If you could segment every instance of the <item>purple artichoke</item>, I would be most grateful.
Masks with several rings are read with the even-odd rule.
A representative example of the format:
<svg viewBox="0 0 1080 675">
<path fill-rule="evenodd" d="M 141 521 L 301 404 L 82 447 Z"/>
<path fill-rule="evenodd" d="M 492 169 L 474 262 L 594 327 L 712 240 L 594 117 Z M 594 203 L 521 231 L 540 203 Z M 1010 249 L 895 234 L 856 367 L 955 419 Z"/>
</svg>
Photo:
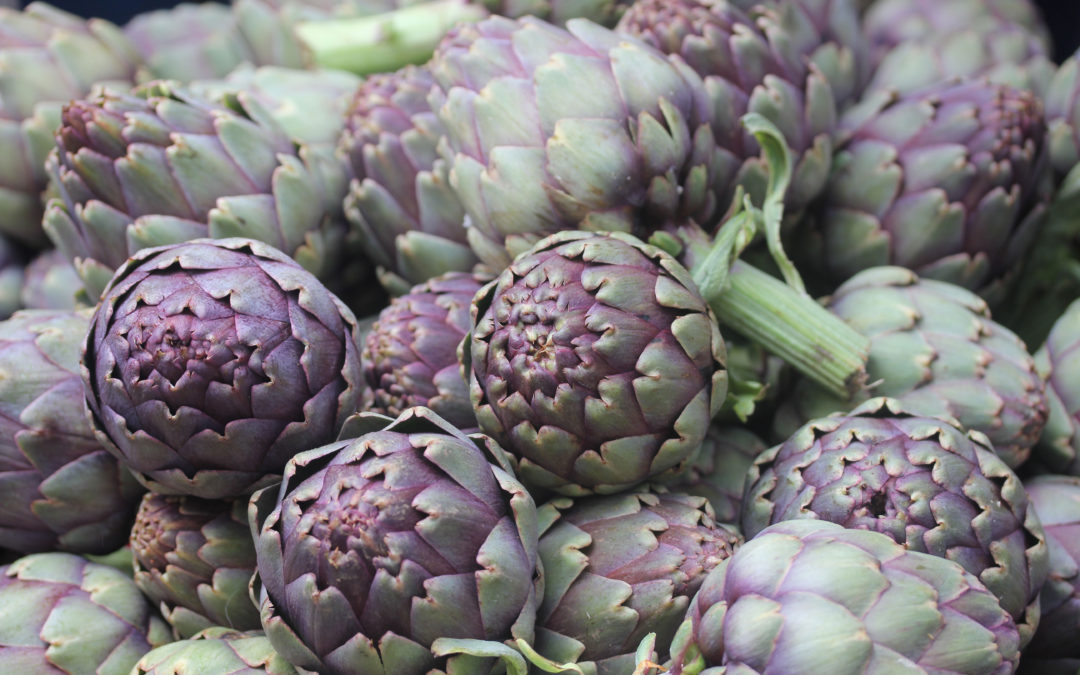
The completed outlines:
<svg viewBox="0 0 1080 675">
<path fill-rule="evenodd" d="M 536 508 L 531 496 L 513 476 L 490 462 L 499 449 L 489 448 L 490 455 L 426 408 L 410 408 L 394 421 L 379 415 L 360 415 L 359 437 L 298 454 L 288 463 L 282 484 L 254 494 L 249 512 L 259 565 L 252 591 L 260 601 L 262 624 L 275 649 L 296 666 L 326 674 L 415 675 L 439 672 L 488 673 L 483 660 L 472 655 L 454 656 L 455 651 L 470 651 L 478 641 L 502 642 L 520 638 L 531 642 L 536 609 L 542 587 L 536 561 L 538 526 Z"/>
<path fill-rule="evenodd" d="M 474 299 L 473 330 L 463 348 L 464 365 L 470 379 L 470 393 L 481 430 L 495 438 L 514 457 L 520 477 L 529 486 L 556 490 L 569 496 L 619 492 L 645 480 L 682 471 L 693 461 L 727 391 L 724 344 L 714 318 L 685 269 L 668 254 L 623 233 L 564 232 L 547 238 L 520 256 Z"/>
<path fill-rule="evenodd" d="M 784 443 L 759 456 L 748 475 L 741 516 L 742 532 L 751 539 L 771 524 L 794 519 L 822 519 L 853 529 L 866 529 L 884 533 L 906 548 L 953 560 L 982 581 L 1014 619 L 1022 644 L 1027 644 L 1039 623 L 1039 594 L 1047 575 L 1047 539 L 1018 477 L 1002 462 L 982 433 L 965 431 L 947 421 L 909 414 L 894 399 L 873 398 L 847 415 L 837 415 L 809 422 Z"/>
<path fill-rule="evenodd" d="M 394 299 L 380 314 L 371 331 L 366 334 L 362 353 L 364 376 L 373 394 L 373 402 L 369 410 L 395 417 L 409 407 L 426 406 L 461 430 L 475 430 L 477 424 L 467 385 L 462 375 L 458 357 L 458 347 L 471 328 L 470 311 L 473 298 L 490 277 L 451 272 L 416 286 L 406 295 Z"/>
<path fill-rule="evenodd" d="M 334 440 L 346 417 L 358 410 L 364 390 L 354 316 L 308 272 L 280 251 L 260 242 L 244 239 L 203 240 L 140 251 L 117 271 L 97 309 L 87 338 L 82 370 L 86 399 L 97 435 L 115 455 L 157 493 L 186 494 L 209 499 L 231 499 L 278 480 L 287 460 L 296 453 Z"/>
<path fill-rule="evenodd" d="M 1061 476 L 1038 476 L 1024 483 L 1031 505 L 1037 511 L 1045 532 L 1049 551 L 1049 574 L 1041 596 L 1042 618 L 1034 637 L 1025 650 L 1025 657 L 1044 659 L 1080 659 L 1080 542 L 1080 478 Z"/>
</svg>

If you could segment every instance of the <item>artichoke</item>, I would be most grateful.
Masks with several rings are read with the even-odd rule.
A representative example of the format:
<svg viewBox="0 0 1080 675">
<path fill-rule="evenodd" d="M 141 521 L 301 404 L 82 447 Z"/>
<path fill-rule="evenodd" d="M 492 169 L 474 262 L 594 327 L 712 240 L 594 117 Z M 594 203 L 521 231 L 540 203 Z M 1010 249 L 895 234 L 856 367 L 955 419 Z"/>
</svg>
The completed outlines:
<svg viewBox="0 0 1080 675">
<path fill-rule="evenodd" d="M 156 648 L 147 653 L 140 659 L 130 675 L 185 675 L 189 673 L 204 675 L 298 675 L 297 670 L 274 651 L 268 639 L 260 632 L 255 631 L 243 632 L 223 627 L 213 627 L 202 631 L 190 639 L 170 643 Z"/>
<path fill-rule="evenodd" d="M 706 498 L 714 513 L 716 522 L 738 524 L 746 479 L 755 459 L 767 449 L 766 443 L 746 427 L 713 423 L 706 435 L 699 456 L 687 471 L 668 483 L 667 487 L 673 491 Z"/>
<path fill-rule="evenodd" d="M 1015 671 L 1019 655 L 1019 634 L 1013 620 L 982 583 L 953 561 L 907 550 L 880 533 L 845 529 L 832 523 L 813 521 L 787 521 L 770 527 L 745 544 L 708 576 L 691 605 L 673 651 L 672 675 L 795 673 L 802 675 L 849 675 L 893 672 L 1007 675 Z"/>
<path fill-rule="evenodd" d="M 1080 161 L 1080 52 L 1065 60 L 1058 69 L 1048 85 L 1044 100 L 1051 159 L 1055 171 L 1060 177 L 1068 174 Z"/>
<path fill-rule="evenodd" d="M 1080 478 L 1060 476 L 1038 476 L 1027 481 L 1025 485 L 1031 506 L 1036 509 L 1045 532 L 1049 551 L 1049 574 L 1041 596 L 1042 618 L 1033 639 L 1025 649 L 1025 657 L 1045 659 L 1080 659 L 1080 643 L 1076 640 L 1080 633 L 1080 539 L 1075 535 L 1080 522 Z"/>
<path fill-rule="evenodd" d="M 1018 336 L 991 319 L 986 303 L 976 295 L 952 284 L 920 278 L 908 269 L 887 267 L 865 270 L 841 286 L 829 299 L 828 308 L 871 341 L 867 370 L 874 395 L 900 399 L 907 409 L 929 416 L 943 416 L 957 419 L 963 427 L 985 433 L 997 453 L 1014 469 L 1026 462 L 1047 423 L 1048 397 L 1032 357 Z M 777 438 L 785 438 L 809 420 L 852 408 L 855 403 L 841 400 L 807 381 L 799 381 L 773 420 Z"/>
<path fill-rule="evenodd" d="M 426 408 L 410 408 L 395 420 L 367 413 L 353 429 L 360 437 L 297 454 L 288 464 L 282 484 L 254 494 L 249 512 L 259 565 L 252 592 L 260 599 L 262 624 L 276 651 L 297 666 L 329 675 L 351 673 L 407 675 L 436 672 L 487 673 L 491 668 L 475 655 L 448 655 L 485 641 L 532 640 L 533 622 L 542 587 L 536 561 L 538 526 L 536 508 L 531 496 L 512 474 L 489 462 L 499 457 L 497 447 L 486 452 L 476 444 L 490 441 L 478 436 L 471 440 Z"/>
<path fill-rule="evenodd" d="M 475 25 L 461 25 L 442 42 L 429 65 L 437 84 L 430 100 L 445 129 L 447 142 L 442 152 L 449 162 L 451 183 L 468 216 L 467 238 L 478 258 L 498 270 L 546 235 L 563 230 L 616 230 L 644 236 L 668 224 L 690 219 L 707 226 L 723 214 L 714 189 L 720 156 L 708 123 L 707 105 L 697 74 L 643 43 L 581 19 L 571 20 L 565 30 L 530 17 L 516 21 L 494 16 Z"/>
<path fill-rule="evenodd" d="M 364 392 L 353 314 L 315 278 L 281 252 L 261 242 L 244 239 L 199 240 L 140 251 L 118 270 L 96 311 L 86 338 L 82 373 L 86 398 L 97 437 L 148 486 L 162 494 L 188 494 L 208 499 L 232 499 L 277 480 L 291 455 L 334 440 L 346 417 L 359 409 Z"/>
<path fill-rule="evenodd" d="M 561 498 L 549 503 L 551 524 L 540 536 L 539 553 L 546 577 L 544 598 L 537 618 L 537 652 L 561 662 L 591 663 L 597 675 L 626 675 L 634 670 L 636 649 L 648 633 L 656 633 L 655 649 L 665 654 L 692 598 L 707 575 L 743 541 L 736 531 L 716 524 L 710 507 L 704 498 L 672 493 L 639 492 L 574 500 Z"/>
<path fill-rule="evenodd" d="M 741 516 L 742 531 L 750 539 L 773 523 L 802 518 L 828 520 L 852 529 L 868 529 L 886 534 L 907 548 L 956 561 L 995 594 L 1016 623 L 1022 645 L 1029 641 L 1039 623 L 1039 594 L 1047 575 L 1047 546 L 1043 530 L 1020 481 L 993 450 L 983 434 L 966 432 L 951 422 L 907 413 L 897 401 L 878 397 L 848 413 L 811 421 L 783 443 L 758 456 L 747 478 Z"/>
<path fill-rule="evenodd" d="M 1039 439 L 1034 451 L 1034 462 L 1053 472 L 1080 476 L 1080 389 L 1075 371 L 1080 367 L 1080 359 L 1075 358 L 1080 347 L 1080 300 L 1075 300 L 1054 324 L 1046 341 L 1035 355 L 1036 367 L 1046 382 L 1046 393 L 1049 412 L 1045 429 Z"/>
<path fill-rule="evenodd" d="M 131 82 L 139 61 L 138 54 L 117 26 L 99 19 L 85 20 L 41 2 L 32 2 L 23 12 L 0 6 L 0 149 L 0 215 L 0 233 L 36 248 L 45 248 L 49 242 L 42 229 L 42 194 L 47 184 L 45 160 L 52 145 L 51 137 L 60 120 L 60 109 L 65 102 L 87 95 L 96 82 Z"/>
<path fill-rule="evenodd" d="M 74 264 L 92 300 L 96 300 L 116 268 L 140 249 L 206 237 L 244 236 L 267 242 L 284 251 L 322 279 L 336 280 L 345 261 L 346 224 L 340 206 L 347 185 L 343 168 L 329 157 L 297 147 L 288 134 L 253 97 L 241 94 L 228 97 L 221 104 L 208 102 L 168 83 L 157 83 L 125 95 L 110 93 L 67 104 L 49 165 L 62 199 L 52 199 L 44 222 L 49 235 Z"/>
<path fill-rule="evenodd" d="M 436 147 L 444 129 L 426 99 L 435 80 L 426 68 L 411 66 L 393 74 L 373 75 L 359 88 L 351 104 L 339 148 L 348 161 L 353 176 L 344 210 L 351 224 L 363 235 L 360 240 L 370 260 L 379 266 L 379 276 L 385 287 L 395 294 L 408 292 L 409 287 L 450 271 L 467 272 L 478 262 L 466 239 L 463 208 L 449 185 L 445 163 L 438 158 Z"/>
<path fill-rule="evenodd" d="M 449 273 L 414 287 L 409 294 L 394 299 L 380 314 L 371 331 L 365 336 L 362 355 L 364 377 L 373 394 L 373 401 L 368 410 L 394 417 L 415 406 L 428 407 L 458 429 L 475 431 L 477 424 L 467 385 L 461 373 L 458 357 L 458 347 L 471 328 L 470 311 L 473 297 L 491 278 L 461 273 Z"/>
<path fill-rule="evenodd" d="M 29 309 L 61 309 L 72 310 L 78 305 L 77 298 L 83 288 L 77 273 L 66 256 L 58 249 L 50 249 L 36 256 L 26 267 L 22 280 L 19 299 L 22 306 Z"/>
<path fill-rule="evenodd" d="M 898 98 L 887 94 L 871 96 L 845 118 L 846 140 L 840 147 L 818 212 L 803 224 L 805 239 L 797 245 L 806 262 L 832 288 L 862 270 L 881 265 L 903 265 L 924 277 L 948 281 L 976 291 L 995 304 L 1018 273 L 1018 265 L 1042 223 L 1050 188 L 1043 116 L 1039 103 L 1032 93 L 977 80 L 944 84 Z"/>
<path fill-rule="evenodd" d="M 800 11 L 805 6 L 792 2 L 757 5 L 752 16 L 732 4 L 710 0 L 642 0 L 633 4 L 618 24 L 618 30 L 637 37 L 664 52 L 678 55 L 704 79 L 703 90 L 707 96 L 714 136 L 722 154 L 718 186 L 721 206 L 729 203 L 736 185 L 744 185 L 758 200 L 768 179 L 758 144 L 739 121 L 746 112 L 760 112 L 780 129 L 794 156 L 794 174 L 785 199 L 785 209 L 795 212 L 809 204 L 825 186 L 833 151 L 832 138 L 836 123 L 836 102 L 828 80 L 807 56 L 822 41 L 814 23 Z M 848 4 L 852 19 L 855 23 L 854 9 Z"/>
<path fill-rule="evenodd" d="M 27 556 L 0 568 L 0 662 L 8 673 L 49 673 L 113 675 L 127 675 L 143 654 L 170 641 L 168 628 L 128 577 L 118 570 L 66 553 L 41 553 Z"/>
<path fill-rule="evenodd" d="M 29 553 L 56 550 L 84 553 L 108 553 L 120 547 L 126 540 L 142 490 L 130 474 L 97 441 L 85 417 L 79 367 L 81 342 L 89 326 L 89 312 L 22 310 L 0 324 L 0 532 L 0 548 Z"/>
<path fill-rule="evenodd" d="M 145 65 L 139 76 L 140 80 L 171 79 L 186 82 L 198 79 L 225 77 L 238 66 L 251 60 L 252 56 L 238 29 L 237 23 L 230 8 L 212 1 L 199 4 L 183 3 L 172 8 L 142 13 L 134 17 L 124 28 L 125 35 L 139 52 Z"/>
<path fill-rule="evenodd" d="M 569 496 L 623 491 L 649 478 L 673 474 L 690 466 L 727 391 L 724 343 L 714 319 L 685 269 L 668 254 L 622 233 L 564 232 L 547 238 L 512 263 L 474 299 L 473 329 L 462 348 L 472 401 L 481 430 L 495 438 L 515 459 L 519 476 L 528 486 L 552 489 Z"/>
<path fill-rule="evenodd" d="M 247 520 L 247 499 L 228 502 L 146 493 L 140 506 L 130 538 L 134 561 L 134 581 L 141 591 L 161 608 L 162 615 L 181 639 L 190 638 L 201 631 L 214 626 L 253 630 L 261 628 L 258 611 L 248 595 L 248 585 L 255 568 L 255 552 Z"/>
</svg>

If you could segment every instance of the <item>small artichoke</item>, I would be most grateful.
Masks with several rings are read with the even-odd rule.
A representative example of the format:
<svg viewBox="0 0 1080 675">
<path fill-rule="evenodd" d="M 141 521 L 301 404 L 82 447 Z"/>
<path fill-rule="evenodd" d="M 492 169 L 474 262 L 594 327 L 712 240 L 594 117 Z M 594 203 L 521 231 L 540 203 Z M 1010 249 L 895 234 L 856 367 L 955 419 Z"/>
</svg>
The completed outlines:
<svg viewBox="0 0 1080 675">
<path fill-rule="evenodd" d="M 697 74 L 642 42 L 581 19 L 570 20 L 565 30 L 531 17 L 515 20 L 495 16 L 476 24 L 459 26 L 443 40 L 429 65 L 436 82 L 430 100 L 446 131 L 444 153 L 449 165 L 451 183 L 468 216 L 467 238 L 476 255 L 496 271 L 544 237 L 562 230 L 615 230 L 644 237 L 667 224 L 692 219 L 706 227 L 723 214 L 714 187 L 719 154 L 708 123 L 708 109 Z"/>
<path fill-rule="evenodd" d="M 394 299 L 380 314 L 371 331 L 366 334 L 362 354 L 364 377 L 373 395 L 369 410 L 395 417 L 415 405 L 427 407 L 460 430 L 476 430 L 477 424 L 467 385 L 462 375 L 458 358 L 458 347 L 471 328 L 470 312 L 473 298 L 490 277 L 461 273 L 449 273 L 414 287 L 408 294 Z"/>
<path fill-rule="evenodd" d="M 1080 476 L 1080 387 L 1076 372 L 1080 365 L 1077 352 L 1080 347 L 1080 300 L 1075 300 L 1054 324 L 1046 341 L 1035 355 L 1036 367 L 1046 382 L 1046 393 L 1049 412 L 1045 429 L 1039 439 L 1034 451 L 1034 462 L 1055 473 Z"/>
<path fill-rule="evenodd" d="M 750 430 L 739 426 L 714 423 L 709 429 L 698 457 L 687 471 L 666 484 L 670 490 L 706 498 L 714 513 L 716 522 L 738 524 L 747 476 L 756 458 L 768 448 L 765 442 Z"/>
<path fill-rule="evenodd" d="M 94 83 L 131 83 L 140 60 L 137 52 L 117 26 L 99 19 L 85 20 L 41 2 L 32 2 L 22 11 L 0 6 L 0 148 L 4 149 L 0 156 L 0 232 L 34 248 L 45 248 L 49 242 L 42 229 L 42 193 L 46 189 L 48 177 L 44 168 L 45 160 L 53 144 L 51 137 L 59 123 L 61 108 L 67 101 L 88 95 Z"/>
<path fill-rule="evenodd" d="M 1028 459 L 1047 422 L 1048 396 L 1035 362 L 1020 339 L 1009 330 L 992 320 L 986 302 L 971 292 L 948 283 L 919 278 L 907 268 L 885 267 L 863 271 L 841 286 L 828 300 L 828 309 L 871 340 L 867 371 L 874 395 L 900 399 L 907 409 L 924 415 L 956 418 L 964 428 L 983 432 L 1006 463 L 1016 469 Z M 786 438 L 808 420 L 853 408 L 854 403 L 839 399 L 807 381 L 799 381 L 774 418 L 776 438 Z"/>
<path fill-rule="evenodd" d="M 334 440 L 346 417 L 358 410 L 364 390 L 353 314 L 314 277 L 280 251 L 260 242 L 244 239 L 201 240 L 140 251 L 118 270 L 96 311 L 86 340 L 82 370 L 86 399 L 98 439 L 145 483 L 162 494 L 188 494 L 208 499 L 232 499 L 278 480 L 287 460 L 296 453 Z"/>
<path fill-rule="evenodd" d="M 65 553 L 42 553 L 24 557 L 0 569 L 0 662 L 8 673 L 45 673 L 113 675 L 126 675 L 147 651 L 171 641 L 167 625 L 158 617 L 130 578 L 114 568 L 89 562 L 78 556 Z"/>
<path fill-rule="evenodd" d="M 1075 534 L 1080 526 L 1080 478 L 1061 476 L 1037 476 L 1024 483 L 1031 504 L 1037 511 L 1045 532 L 1049 551 L 1049 574 L 1040 599 L 1042 615 L 1038 630 L 1025 650 L 1025 657 L 1044 659 L 1080 659 L 1080 643 L 1076 640 L 1080 633 L 1080 538 Z"/>
<path fill-rule="evenodd" d="M 243 632 L 223 627 L 212 627 L 200 632 L 192 638 L 170 643 L 156 648 L 145 654 L 138 662 L 130 675 L 186 675 L 193 672 L 202 675 L 298 675 L 298 671 L 283 658 L 274 651 L 269 641 L 260 631 Z"/>
<path fill-rule="evenodd" d="M 645 480 L 682 471 L 693 461 L 727 391 L 724 344 L 714 318 L 684 267 L 669 255 L 624 233 L 564 232 L 547 238 L 520 256 L 474 299 L 472 331 L 462 349 L 472 401 L 481 430 L 495 438 L 514 457 L 521 480 L 529 486 L 555 490 L 568 496 L 621 492 Z"/>
<path fill-rule="evenodd" d="M 741 516 L 742 531 L 750 539 L 773 523 L 800 518 L 828 520 L 852 529 L 866 529 L 884 533 L 908 549 L 953 560 L 982 581 L 1014 619 L 1022 644 L 1027 644 L 1040 622 L 1039 594 L 1047 575 L 1047 546 L 1045 536 L 1019 479 L 1002 461 L 982 434 L 964 431 L 948 421 L 910 414 L 895 401 L 878 397 L 848 413 L 810 421 L 785 442 L 760 455 L 748 475 Z"/>
<path fill-rule="evenodd" d="M 0 548 L 27 553 L 55 550 L 102 554 L 118 549 L 126 540 L 142 490 L 127 470 L 122 468 L 95 437 L 85 416 L 79 364 L 82 340 L 89 327 L 89 312 L 25 310 L 0 323 L 0 495 Z"/>
<path fill-rule="evenodd" d="M 573 500 L 562 497 L 550 503 L 552 522 L 539 540 L 539 553 L 546 577 L 544 598 L 537 618 L 537 651 L 558 662 L 591 663 L 597 675 L 625 675 L 635 669 L 635 650 L 648 633 L 656 633 L 655 649 L 665 654 L 692 598 L 707 575 L 743 542 L 736 530 L 715 523 L 711 509 L 704 498 L 674 493 L 638 492 Z"/>
<path fill-rule="evenodd" d="M 489 673 L 482 658 L 450 655 L 457 644 L 467 651 L 478 641 L 503 642 L 518 638 L 531 642 L 541 583 L 536 562 L 538 527 L 536 508 L 531 496 L 513 475 L 490 463 L 499 449 L 484 450 L 476 444 L 491 441 L 475 435 L 472 440 L 425 408 L 411 408 L 394 420 L 377 415 L 362 415 L 356 438 L 297 454 L 288 464 L 282 484 L 254 494 L 249 512 L 259 565 L 252 592 L 260 600 L 262 625 L 276 650 L 296 666 L 326 674 L 415 675 L 438 672 Z"/>
<path fill-rule="evenodd" d="M 213 104 L 169 83 L 156 83 L 127 94 L 105 93 L 66 105 L 49 167 L 62 199 L 51 200 L 45 224 L 50 237 L 75 265 L 91 299 L 96 300 L 115 270 L 140 249 L 202 238 L 242 236 L 264 241 L 282 250 L 327 282 L 337 278 L 345 261 L 346 224 L 341 209 L 346 187 L 344 169 L 322 153 L 304 151 L 253 97 L 239 93 Z"/>
<path fill-rule="evenodd" d="M 463 208 L 449 184 L 445 162 L 439 159 L 436 147 L 445 130 L 426 99 L 435 81 L 428 68 L 411 66 L 395 73 L 370 76 L 358 90 L 348 111 L 345 129 L 338 149 L 347 159 L 353 175 L 345 205 L 345 215 L 362 236 L 360 240 L 370 260 L 379 266 L 380 279 L 391 293 L 402 294 L 410 287 L 449 271 L 467 272 L 478 262 L 467 242 Z"/>
<path fill-rule="evenodd" d="M 261 628 L 258 610 L 249 597 L 248 584 L 255 570 L 255 552 L 247 520 L 247 499 L 230 502 L 146 493 L 140 505 L 130 539 L 134 562 L 134 581 L 141 591 L 160 607 L 162 615 L 181 639 L 190 638 L 201 631 L 214 626 L 253 631 Z"/>
<path fill-rule="evenodd" d="M 53 248 L 39 254 L 26 266 L 19 297 L 21 305 L 28 309 L 49 309 L 72 310 L 78 306 L 77 297 L 82 289 L 82 283 L 70 261 L 60 250 Z"/>
<path fill-rule="evenodd" d="M 878 532 L 849 530 L 832 523 L 816 521 L 788 521 L 772 526 L 745 544 L 708 576 L 688 610 L 687 620 L 673 649 L 672 675 L 796 673 L 803 675 L 858 675 L 891 672 L 1009 675 L 1015 671 L 1019 656 L 1019 634 L 1012 619 L 980 581 L 953 561 L 906 549 Z"/>
<path fill-rule="evenodd" d="M 185 82 L 200 79 L 224 77 L 242 64 L 250 61 L 252 57 L 239 31 L 234 15 L 228 6 L 211 2 L 196 4 L 184 2 L 172 8 L 138 14 L 124 28 L 124 33 L 141 55 L 145 64 L 139 75 L 139 80 L 170 79 Z"/>
</svg>

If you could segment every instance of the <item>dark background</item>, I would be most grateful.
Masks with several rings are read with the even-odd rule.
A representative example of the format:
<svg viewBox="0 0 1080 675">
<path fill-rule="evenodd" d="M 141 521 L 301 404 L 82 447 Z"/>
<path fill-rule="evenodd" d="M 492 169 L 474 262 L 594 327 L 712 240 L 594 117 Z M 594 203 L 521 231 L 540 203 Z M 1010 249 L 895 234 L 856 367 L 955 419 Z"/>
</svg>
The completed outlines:
<svg viewBox="0 0 1080 675">
<path fill-rule="evenodd" d="M 1056 51 L 1056 59 L 1060 61 L 1075 52 L 1080 45 L 1080 0 L 1035 0 L 1042 9 L 1048 24 L 1053 32 Z M 84 16 L 98 16 L 122 25 L 136 13 L 173 6 L 179 3 L 169 0 L 52 0 L 52 4 Z"/>
</svg>

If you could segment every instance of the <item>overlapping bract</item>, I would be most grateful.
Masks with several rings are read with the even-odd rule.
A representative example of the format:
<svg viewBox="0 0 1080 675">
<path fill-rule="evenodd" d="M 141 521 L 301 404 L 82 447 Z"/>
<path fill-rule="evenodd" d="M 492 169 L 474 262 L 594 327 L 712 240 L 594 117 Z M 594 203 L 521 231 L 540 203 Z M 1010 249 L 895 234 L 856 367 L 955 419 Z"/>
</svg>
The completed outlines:
<svg viewBox="0 0 1080 675">
<path fill-rule="evenodd" d="M 83 337 L 89 326 L 89 312 L 25 310 L 0 323 L 0 521 L 0 548 L 27 553 L 54 550 L 100 554 L 113 551 L 124 544 L 142 489 L 96 439 L 85 416 L 79 363 Z"/>
<path fill-rule="evenodd" d="M 140 506 L 129 538 L 134 562 L 134 581 L 141 591 L 160 607 L 162 615 L 181 639 L 190 638 L 210 627 L 230 627 L 241 631 L 261 629 L 258 610 L 249 597 L 248 584 L 255 568 L 255 553 L 247 518 L 247 500 L 221 501 L 146 493 Z"/>
<path fill-rule="evenodd" d="M 130 578 L 115 568 L 89 562 L 75 555 L 64 553 L 41 553 L 22 558 L 0 568 L 0 607 L 4 608 L 0 631 L 0 658 L 6 671 L 13 673 L 93 673 L 101 675 L 127 675 L 142 655 L 155 647 L 172 641 L 168 627 L 156 614 Z"/>
<path fill-rule="evenodd" d="M 673 493 L 637 492 L 617 495 L 552 501 L 556 519 L 540 537 L 539 552 L 546 578 L 544 599 L 537 618 L 537 651 L 558 662 L 592 663 L 598 675 L 624 675 L 635 670 L 635 650 L 648 633 L 655 633 L 657 650 L 665 655 L 692 599 L 707 575 L 743 541 L 735 530 L 716 524 L 706 499 Z"/>
<path fill-rule="evenodd" d="M 118 271 L 96 311 L 86 340 L 82 372 L 86 397 L 97 435 L 111 452 L 157 492 L 220 499 L 235 498 L 276 480 L 291 455 L 333 440 L 346 417 L 358 410 L 364 391 L 354 315 L 313 276 L 281 252 L 261 242 L 236 238 L 196 241 L 140 251 Z"/>
<path fill-rule="evenodd" d="M 951 282 L 978 292 L 994 304 L 1019 273 L 1019 263 L 1042 223 L 1049 186 L 1045 125 L 1040 104 L 1032 93 L 980 80 L 940 85 L 897 98 L 887 95 L 871 96 L 845 118 L 846 140 L 839 148 L 817 217 L 806 220 L 799 252 L 811 269 L 819 269 L 832 288 L 862 270 L 879 265 L 901 265 L 925 277 Z"/>
<path fill-rule="evenodd" d="M 41 226 L 43 209 L 42 195 L 47 183 L 44 161 L 53 145 L 51 137 L 60 120 L 60 109 L 67 101 L 87 95 L 96 82 L 131 82 L 140 57 L 117 26 L 99 19 L 85 20 L 41 2 L 33 2 L 23 11 L 0 6 L 0 147 L 4 148 L 0 158 L 0 232 L 31 246 L 42 248 L 49 243 Z"/>
<path fill-rule="evenodd" d="M 213 104 L 169 83 L 156 83 L 127 94 L 105 93 L 66 105 L 49 169 L 62 198 L 50 202 L 45 224 L 50 236 L 76 267 L 92 300 L 96 300 L 116 268 L 139 249 L 202 238 L 249 237 L 279 248 L 328 283 L 337 278 L 345 259 L 346 224 L 341 211 L 346 182 L 343 169 L 324 153 L 306 152 L 251 95 L 236 94 Z"/>
<path fill-rule="evenodd" d="M 565 30 L 530 17 L 515 21 L 496 16 L 474 25 L 458 26 L 439 46 L 429 66 L 439 87 L 430 100 L 445 128 L 451 181 L 468 217 L 467 239 L 480 260 L 499 270 L 546 235 L 568 229 L 624 231 L 643 236 L 666 225 L 690 218 L 709 226 L 727 205 L 719 204 L 714 189 L 719 154 L 708 123 L 709 112 L 695 72 L 641 42 L 581 19 L 569 21 Z"/>
<path fill-rule="evenodd" d="M 686 469 L 692 462 L 727 391 L 724 344 L 713 317 L 686 270 L 669 255 L 624 233 L 565 232 L 545 239 L 517 259 L 474 300 L 473 330 L 463 348 L 470 392 L 480 429 L 495 438 L 515 459 L 520 478 L 531 487 L 549 488 L 571 496 L 623 491 L 644 480 Z"/>
<path fill-rule="evenodd" d="M 475 430 L 477 424 L 466 382 L 462 375 L 458 357 L 458 347 L 472 327 L 470 312 L 473 298 L 490 277 L 459 273 L 448 273 L 416 286 L 407 294 L 394 299 L 380 314 L 377 321 L 365 337 L 362 355 L 365 380 L 373 395 L 373 403 L 366 409 L 395 417 L 414 405 L 428 407 L 458 429 Z"/>
<path fill-rule="evenodd" d="M 1075 639 L 1080 633 L 1080 539 L 1075 535 L 1080 525 L 1080 478 L 1061 476 L 1037 476 L 1024 483 L 1032 507 L 1036 509 L 1045 532 L 1049 551 L 1049 574 L 1041 596 L 1042 619 L 1033 639 L 1025 650 L 1025 657 L 1048 659 L 1063 658 L 1080 659 L 1080 646 Z"/>
<path fill-rule="evenodd" d="M 497 448 L 486 451 L 427 409 L 412 408 L 393 421 L 375 414 L 356 438 L 298 454 L 288 464 L 282 485 L 264 489 L 253 497 L 250 514 L 259 568 L 253 588 L 260 601 L 262 623 L 276 651 L 297 666 L 327 674 L 416 675 L 435 672 L 487 673 L 493 666 L 474 656 L 436 658 L 432 644 L 441 638 L 500 642 L 520 638 L 531 641 L 536 609 L 542 588 L 536 562 L 538 527 L 535 503 L 523 486 L 510 474 L 490 463 Z"/>
<path fill-rule="evenodd" d="M 202 631 L 191 639 L 177 641 L 153 649 L 140 659 L 129 675 L 184 675 L 195 670 L 201 675 L 297 675 L 297 670 L 274 651 L 268 639 L 262 633 L 255 631 L 244 632 L 222 627 L 214 627 Z"/>
<path fill-rule="evenodd" d="M 1016 335 L 991 319 L 986 303 L 975 294 L 951 284 L 920 278 L 909 270 L 894 266 L 865 270 L 841 286 L 827 301 L 830 310 L 872 341 L 867 371 L 874 395 L 900 399 L 906 408 L 924 415 L 954 417 L 964 428 L 979 431 L 987 435 L 998 455 L 1015 469 L 1028 459 L 1047 422 L 1048 396 L 1032 356 Z M 805 381 L 797 383 L 774 419 L 774 430 L 783 439 L 808 420 L 854 407 Z"/>
<path fill-rule="evenodd" d="M 770 525 L 786 520 L 806 518 L 826 520 L 854 529 L 865 529 L 884 533 L 908 549 L 953 560 L 980 579 L 1015 620 L 1022 644 L 1027 644 L 1039 623 L 1039 595 L 1047 574 L 1047 546 L 1043 530 L 1018 477 L 1004 464 L 982 434 L 968 433 L 946 421 L 909 414 L 895 400 L 874 398 L 848 414 L 817 419 L 800 428 L 791 438 L 758 457 L 748 477 L 741 515 L 742 532 L 751 539 Z"/>
<path fill-rule="evenodd" d="M 706 578 L 688 613 L 689 628 L 678 643 L 671 675 L 728 673 L 742 675 L 777 672 L 811 675 L 854 675 L 900 668 L 907 672 L 944 672 L 968 675 L 1007 675 L 1014 672 L 1019 656 L 1019 635 L 1013 621 L 979 580 L 952 561 L 908 550 L 878 532 L 848 530 L 832 523 L 816 521 L 787 521 L 768 528 L 746 544 Z"/>
<path fill-rule="evenodd" d="M 444 130 L 427 99 L 435 80 L 427 68 L 410 66 L 396 73 L 370 76 L 354 95 L 339 146 L 353 174 L 345 207 L 346 216 L 362 235 L 360 241 L 370 259 L 380 267 L 380 279 L 389 290 L 397 294 L 407 292 L 409 287 L 449 271 L 468 272 L 478 261 L 467 243 L 464 210 L 450 186 L 445 162 L 438 157 L 437 146 Z"/>
</svg>

